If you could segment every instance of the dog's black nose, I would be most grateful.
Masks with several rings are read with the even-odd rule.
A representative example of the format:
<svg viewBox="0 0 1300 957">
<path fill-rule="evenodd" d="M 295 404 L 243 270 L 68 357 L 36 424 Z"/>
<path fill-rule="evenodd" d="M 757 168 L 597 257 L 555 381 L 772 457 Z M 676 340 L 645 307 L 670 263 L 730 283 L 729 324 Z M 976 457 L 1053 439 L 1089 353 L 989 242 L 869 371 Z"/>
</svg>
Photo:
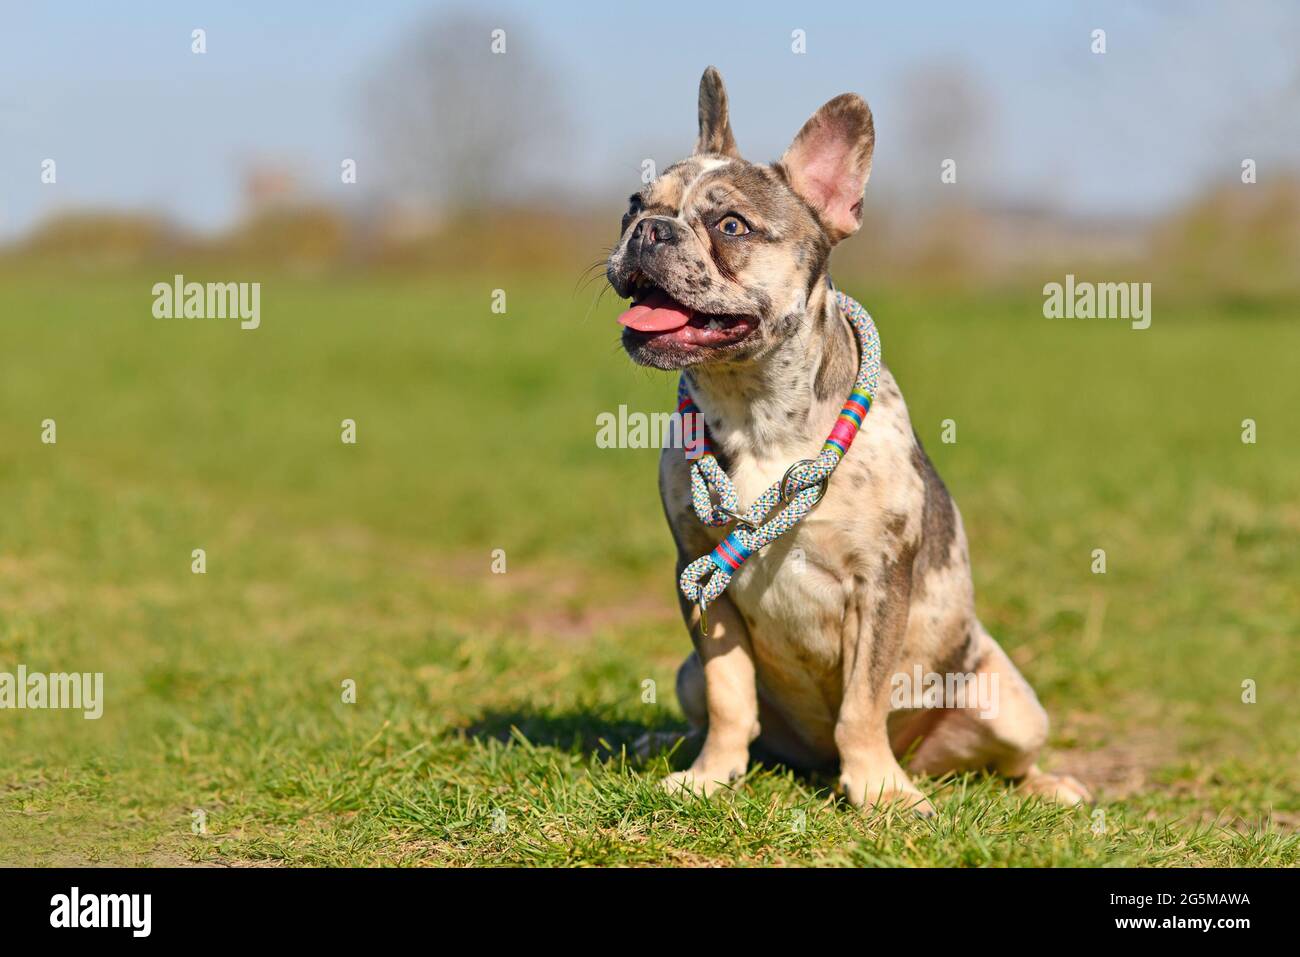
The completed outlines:
<svg viewBox="0 0 1300 957">
<path fill-rule="evenodd" d="M 670 219 L 659 217 L 648 217 L 641 220 L 635 229 L 634 238 L 640 241 L 643 247 L 652 247 L 656 245 L 671 245 L 678 241 L 678 231 Z"/>
</svg>

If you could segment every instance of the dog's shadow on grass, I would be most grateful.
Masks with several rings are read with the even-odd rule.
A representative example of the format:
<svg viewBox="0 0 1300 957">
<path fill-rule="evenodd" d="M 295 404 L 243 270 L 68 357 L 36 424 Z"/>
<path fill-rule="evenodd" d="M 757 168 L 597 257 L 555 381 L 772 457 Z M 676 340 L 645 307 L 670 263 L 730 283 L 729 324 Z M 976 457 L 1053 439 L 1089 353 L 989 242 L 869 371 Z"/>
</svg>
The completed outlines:
<svg viewBox="0 0 1300 957">
<path fill-rule="evenodd" d="M 474 740 L 514 743 L 551 748 L 604 761 L 625 757 L 631 762 L 643 764 L 667 752 L 674 767 L 689 765 L 699 750 L 703 736 L 691 732 L 686 723 L 666 712 L 657 713 L 648 720 L 627 718 L 626 714 L 598 706 L 580 706 L 554 710 L 544 707 L 490 710 L 455 731 Z"/>
<path fill-rule="evenodd" d="M 470 739 L 553 748 L 604 762 L 623 758 L 636 767 L 643 767 L 665 757 L 672 771 L 688 768 L 701 749 L 704 735 L 673 715 L 660 712 L 649 720 L 635 720 L 607 708 L 593 706 L 562 709 L 532 708 L 502 709 L 485 712 L 473 721 L 455 730 Z M 754 745 L 751 749 L 751 771 L 758 766 L 780 773 L 787 770 L 814 786 L 824 784 L 828 769 L 794 767 Z"/>
</svg>

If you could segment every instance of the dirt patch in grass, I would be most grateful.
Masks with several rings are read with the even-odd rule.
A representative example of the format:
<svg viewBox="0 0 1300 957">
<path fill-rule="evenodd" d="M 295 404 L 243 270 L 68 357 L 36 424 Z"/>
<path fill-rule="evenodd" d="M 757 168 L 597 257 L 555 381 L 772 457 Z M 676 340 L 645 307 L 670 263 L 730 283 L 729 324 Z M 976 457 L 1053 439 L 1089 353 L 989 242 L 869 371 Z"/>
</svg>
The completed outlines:
<svg viewBox="0 0 1300 957">
<path fill-rule="evenodd" d="M 439 576 L 480 588 L 494 609 L 483 616 L 498 630 L 533 637 L 585 638 L 604 631 L 644 626 L 682 627 L 677 605 L 667 589 L 634 589 L 595 579 L 556 563 L 510 566 L 507 573 L 493 574 L 482 556 L 458 555 L 440 563 Z"/>
<path fill-rule="evenodd" d="M 1168 736 L 1149 730 L 1141 730 L 1122 735 L 1121 740 L 1094 747 L 1083 746 L 1066 749 L 1051 749 L 1047 762 L 1050 769 L 1072 774 L 1093 790 L 1095 798 L 1122 799 L 1147 790 L 1153 786 L 1153 777 L 1158 770 L 1177 758 L 1177 751 Z"/>
</svg>

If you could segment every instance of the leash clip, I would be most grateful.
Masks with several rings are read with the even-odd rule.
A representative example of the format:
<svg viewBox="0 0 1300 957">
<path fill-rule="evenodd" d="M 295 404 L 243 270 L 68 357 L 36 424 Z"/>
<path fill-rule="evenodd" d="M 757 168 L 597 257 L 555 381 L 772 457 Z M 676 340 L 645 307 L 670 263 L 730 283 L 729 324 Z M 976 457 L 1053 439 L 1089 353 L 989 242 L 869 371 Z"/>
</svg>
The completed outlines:
<svg viewBox="0 0 1300 957">
<path fill-rule="evenodd" d="M 728 516 L 738 525 L 750 531 L 754 531 L 758 530 L 760 526 L 747 518 L 735 512 L 720 505 L 716 505 L 713 509 Z"/>
<path fill-rule="evenodd" d="M 829 475 L 823 477 L 818 483 L 790 492 L 788 488 L 795 470 L 806 465 L 816 465 L 815 461 L 811 459 L 804 459 L 795 462 L 787 469 L 780 483 L 780 497 L 782 501 L 790 501 L 796 495 L 807 488 L 819 488 L 818 495 L 809 503 L 810 507 L 818 503 L 825 494 L 828 486 Z"/>
</svg>

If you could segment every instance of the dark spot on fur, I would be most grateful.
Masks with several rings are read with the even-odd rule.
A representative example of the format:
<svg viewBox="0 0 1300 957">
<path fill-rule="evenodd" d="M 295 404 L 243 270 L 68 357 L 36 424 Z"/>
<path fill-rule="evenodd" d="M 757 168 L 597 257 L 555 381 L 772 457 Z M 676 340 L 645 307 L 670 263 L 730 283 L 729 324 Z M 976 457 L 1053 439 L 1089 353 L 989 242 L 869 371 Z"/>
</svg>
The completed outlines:
<svg viewBox="0 0 1300 957">
<path fill-rule="evenodd" d="M 718 245 L 710 243 L 708 249 L 711 258 L 718 271 L 724 278 L 730 282 L 737 282 L 737 276 Z"/>
<path fill-rule="evenodd" d="M 911 456 L 912 465 L 922 480 L 924 487 L 924 500 L 922 518 L 922 538 L 918 561 L 918 577 L 923 577 L 927 572 L 948 567 L 951 560 L 951 547 L 956 534 L 956 515 L 950 494 L 926 454 L 919 437 L 914 434 L 914 445 Z"/>
<path fill-rule="evenodd" d="M 967 672 L 973 670 L 968 660 L 975 641 L 975 626 L 973 622 L 967 621 L 962 631 L 955 636 L 957 640 L 951 643 L 934 664 L 933 670 L 943 675 Z"/>
<path fill-rule="evenodd" d="M 876 602 L 872 611 L 872 637 L 869 681 L 872 689 L 881 689 L 888 681 L 889 673 L 895 666 L 904 640 L 910 603 L 914 561 L 916 556 L 915 546 L 905 545 L 895 560 L 883 559 L 877 572 L 875 584 Z"/>
<path fill-rule="evenodd" d="M 855 370 L 859 359 L 857 346 L 849 334 L 845 323 L 837 307 L 821 309 L 821 332 L 822 354 L 814 379 L 814 393 L 819 401 L 845 397 L 852 384 Z"/>
</svg>

